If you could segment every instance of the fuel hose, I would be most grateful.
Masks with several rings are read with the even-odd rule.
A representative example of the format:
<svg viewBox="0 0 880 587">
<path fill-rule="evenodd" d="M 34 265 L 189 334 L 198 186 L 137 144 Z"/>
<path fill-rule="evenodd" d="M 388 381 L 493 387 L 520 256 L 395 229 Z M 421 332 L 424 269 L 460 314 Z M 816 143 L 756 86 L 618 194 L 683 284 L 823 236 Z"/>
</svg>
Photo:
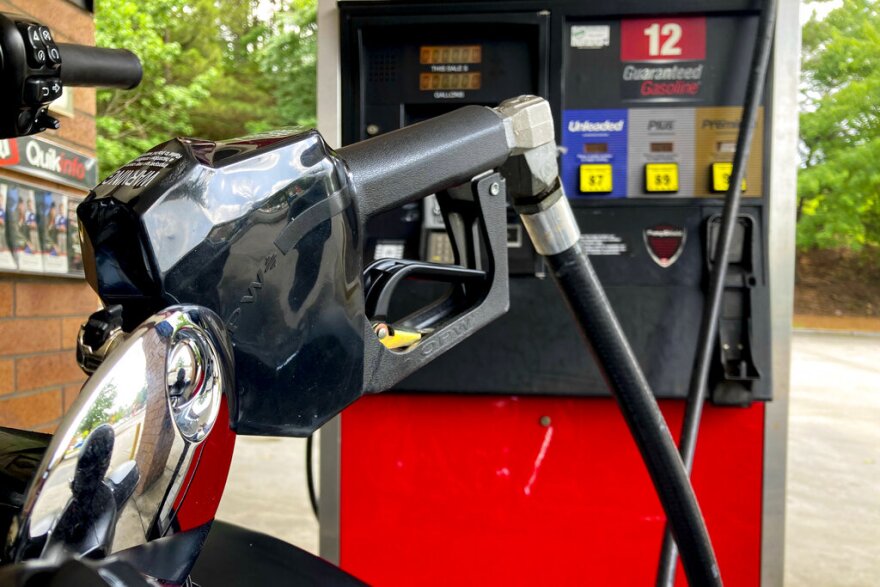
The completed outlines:
<svg viewBox="0 0 880 587">
<path fill-rule="evenodd" d="M 691 473 L 703 409 L 708 391 L 708 378 L 714 352 L 730 254 L 739 212 L 742 192 L 741 186 L 747 164 L 759 108 L 766 81 L 774 34 L 777 6 L 777 0 L 767 0 L 759 17 L 758 29 L 746 91 L 742 118 L 738 134 L 732 171 L 722 213 L 722 218 L 710 282 L 709 292 L 702 316 L 695 363 L 691 376 L 680 438 L 679 451 L 687 473 Z M 670 531 L 671 520 L 664 535 L 656 581 L 657 587 L 672 587 L 675 581 L 677 552 L 676 543 L 681 550 L 681 544 Z"/>
<path fill-rule="evenodd" d="M 649 385 L 623 332 L 595 271 L 579 244 L 580 232 L 567 199 L 559 188 L 534 213 L 527 213 L 520 207 L 518 211 L 537 251 L 543 255 L 575 318 L 618 405 L 650 476 L 680 549 L 684 569 L 691 586 L 708 586 L 721 585 L 720 575 L 709 535 L 688 477 L 671 435 Z"/>
</svg>

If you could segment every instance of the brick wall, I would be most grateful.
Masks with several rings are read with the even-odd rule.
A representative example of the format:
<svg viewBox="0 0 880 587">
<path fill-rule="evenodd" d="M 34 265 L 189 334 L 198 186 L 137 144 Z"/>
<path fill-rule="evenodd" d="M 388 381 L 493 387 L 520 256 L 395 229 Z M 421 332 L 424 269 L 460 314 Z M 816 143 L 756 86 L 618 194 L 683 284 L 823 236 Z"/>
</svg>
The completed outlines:
<svg viewBox="0 0 880 587">
<path fill-rule="evenodd" d="M 0 425 L 50 432 L 54 430 L 64 410 L 75 398 L 85 377 L 75 362 L 75 343 L 77 330 L 87 316 L 99 307 L 99 300 L 83 280 L 55 277 L 28 277 L 0 273 Z M 92 15 L 65 0 L 0 0 L 0 11 L 22 14 L 50 26 L 58 42 L 94 44 L 94 27 Z M 74 117 L 60 116 L 61 130 L 45 132 L 41 136 L 94 157 L 96 140 L 95 113 L 95 91 L 87 88 L 73 88 Z M 83 196 L 84 192 L 3 169 L 0 176 L 44 186 L 55 191 Z"/>
</svg>

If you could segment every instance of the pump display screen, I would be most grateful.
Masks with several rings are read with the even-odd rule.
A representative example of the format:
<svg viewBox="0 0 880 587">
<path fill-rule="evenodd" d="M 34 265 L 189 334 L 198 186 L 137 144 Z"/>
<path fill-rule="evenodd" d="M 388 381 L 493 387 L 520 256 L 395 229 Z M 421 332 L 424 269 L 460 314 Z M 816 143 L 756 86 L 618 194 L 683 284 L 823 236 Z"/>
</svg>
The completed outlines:
<svg viewBox="0 0 880 587">
<path fill-rule="evenodd" d="M 453 46 L 420 46 L 420 64 L 425 65 L 452 64 L 477 64 L 482 62 L 482 45 L 457 45 Z"/>
<path fill-rule="evenodd" d="M 437 90 L 477 90 L 481 88 L 481 75 L 478 71 L 468 73 L 421 73 L 419 79 L 419 89 L 424 91 Z"/>
</svg>

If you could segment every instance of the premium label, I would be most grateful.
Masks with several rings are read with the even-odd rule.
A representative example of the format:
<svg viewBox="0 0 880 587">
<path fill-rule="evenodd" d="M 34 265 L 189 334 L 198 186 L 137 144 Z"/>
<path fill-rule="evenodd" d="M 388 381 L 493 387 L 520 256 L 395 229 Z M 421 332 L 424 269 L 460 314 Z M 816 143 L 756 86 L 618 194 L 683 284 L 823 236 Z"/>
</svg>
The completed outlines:
<svg viewBox="0 0 880 587">
<path fill-rule="evenodd" d="M 739 107 L 696 108 L 696 156 L 695 167 L 696 195 L 700 196 L 717 197 L 726 190 L 727 182 L 725 175 L 726 166 L 716 167 L 717 163 L 732 163 L 735 152 L 742 111 Z M 763 133 L 763 106 L 759 110 L 744 178 L 747 185 L 742 195 L 749 197 L 758 197 L 762 195 L 763 175 L 763 151 L 762 147 Z M 726 171 L 728 178 L 731 171 Z"/>
</svg>

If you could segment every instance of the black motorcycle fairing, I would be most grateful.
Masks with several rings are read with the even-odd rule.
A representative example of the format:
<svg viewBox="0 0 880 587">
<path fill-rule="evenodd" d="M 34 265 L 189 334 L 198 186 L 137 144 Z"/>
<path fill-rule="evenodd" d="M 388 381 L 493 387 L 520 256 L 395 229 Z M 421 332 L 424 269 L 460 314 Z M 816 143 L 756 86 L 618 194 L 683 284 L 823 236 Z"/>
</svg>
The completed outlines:
<svg viewBox="0 0 880 587">
<path fill-rule="evenodd" d="M 259 585 L 295 585 L 301 587 L 365 587 L 367 584 L 330 563 L 302 549 L 273 537 L 217 520 L 209 533 L 204 549 L 192 572 L 193 581 L 203 586 L 222 585 L 229 587 L 249 587 Z"/>
<path fill-rule="evenodd" d="M 13 519 L 19 514 L 24 503 L 27 487 L 34 475 L 53 435 L 0 427 L 0 536 L 7 537 Z"/>
<path fill-rule="evenodd" d="M 305 132 L 276 132 L 243 139 L 219 142 L 179 138 L 158 146 L 106 178 L 79 207 L 86 278 L 106 304 L 122 304 L 124 329 L 128 331 L 152 313 L 179 301 L 206 306 L 222 317 L 233 341 L 235 360 L 235 393 L 229 398 L 231 423 L 238 433 L 295 436 L 307 435 L 362 394 L 364 365 L 364 301 L 362 289 L 360 231 L 344 167 L 315 131 Z"/>
</svg>

